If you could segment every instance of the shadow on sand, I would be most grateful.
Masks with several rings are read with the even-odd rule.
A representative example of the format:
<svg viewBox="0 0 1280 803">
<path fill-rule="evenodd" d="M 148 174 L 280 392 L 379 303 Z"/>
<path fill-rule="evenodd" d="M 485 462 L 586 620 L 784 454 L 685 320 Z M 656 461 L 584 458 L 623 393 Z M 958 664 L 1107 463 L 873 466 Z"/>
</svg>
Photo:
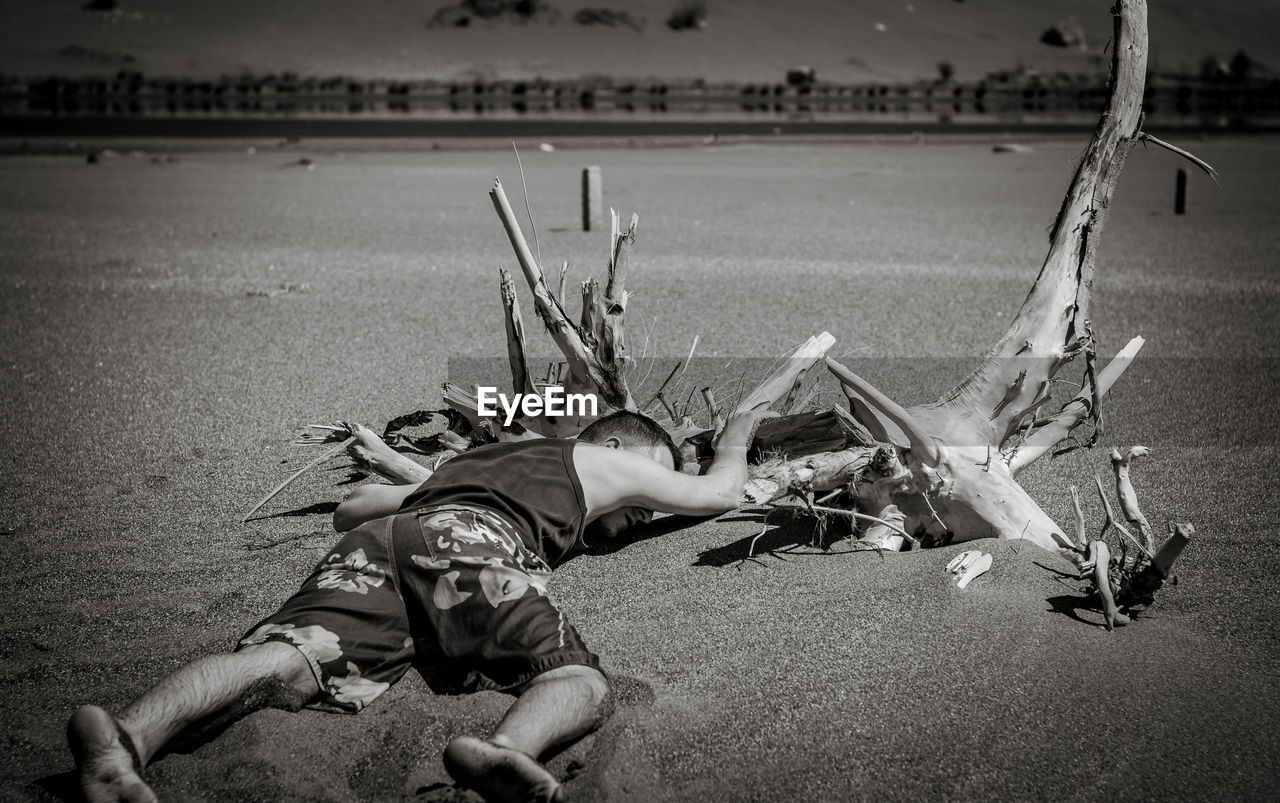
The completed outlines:
<svg viewBox="0 0 1280 803">
<path fill-rule="evenodd" d="M 830 551 L 835 542 L 848 538 L 848 534 L 843 528 L 828 526 L 824 529 L 813 520 L 802 516 L 781 517 L 771 521 L 769 516 L 747 515 L 740 514 L 720 521 L 752 523 L 763 525 L 760 532 L 723 546 L 711 548 L 700 553 L 692 566 L 740 566 L 747 561 L 760 563 L 759 556 L 766 555 L 785 560 L 787 555 L 833 555 L 844 553 Z"/>
<path fill-rule="evenodd" d="M 78 803 L 83 800 L 75 772 L 69 771 L 37 779 L 32 783 L 41 789 L 47 794 L 66 803 Z"/>
</svg>

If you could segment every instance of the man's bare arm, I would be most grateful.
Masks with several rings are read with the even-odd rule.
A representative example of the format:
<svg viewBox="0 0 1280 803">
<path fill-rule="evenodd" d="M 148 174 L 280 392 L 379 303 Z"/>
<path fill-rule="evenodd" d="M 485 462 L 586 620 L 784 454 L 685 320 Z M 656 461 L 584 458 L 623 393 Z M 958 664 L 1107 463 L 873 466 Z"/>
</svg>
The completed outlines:
<svg viewBox="0 0 1280 803">
<path fill-rule="evenodd" d="M 638 453 L 584 444 L 575 449 L 575 462 L 583 489 L 589 519 L 624 506 L 634 506 L 676 514 L 702 516 L 723 513 L 739 506 L 743 486 L 747 479 L 746 451 L 759 420 L 775 415 L 762 409 L 738 414 L 730 418 L 716 446 L 716 456 L 707 472 L 699 477 L 675 472 Z"/>
<path fill-rule="evenodd" d="M 407 496 L 418 489 L 419 485 L 387 485 L 375 484 L 359 487 L 334 511 L 333 526 L 337 532 L 344 533 L 368 521 L 397 513 Z"/>
</svg>

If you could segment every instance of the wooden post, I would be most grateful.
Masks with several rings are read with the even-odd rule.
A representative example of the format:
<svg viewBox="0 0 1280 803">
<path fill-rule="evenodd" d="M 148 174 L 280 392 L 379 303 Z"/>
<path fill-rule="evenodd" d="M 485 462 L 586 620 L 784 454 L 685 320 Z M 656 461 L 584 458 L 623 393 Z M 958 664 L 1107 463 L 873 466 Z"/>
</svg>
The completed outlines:
<svg viewBox="0 0 1280 803">
<path fill-rule="evenodd" d="M 582 169 L 582 222 L 584 231 L 599 230 L 604 224 L 604 214 L 601 167 L 596 166 L 589 166 Z"/>
<path fill-rule="evenodd" d="M 1186 208 L 1187 174 L 1184 169 L 1178 168 L 1176 174 L 1175 211 L 1176 216 L 1185 214 Z"/>
</svg>

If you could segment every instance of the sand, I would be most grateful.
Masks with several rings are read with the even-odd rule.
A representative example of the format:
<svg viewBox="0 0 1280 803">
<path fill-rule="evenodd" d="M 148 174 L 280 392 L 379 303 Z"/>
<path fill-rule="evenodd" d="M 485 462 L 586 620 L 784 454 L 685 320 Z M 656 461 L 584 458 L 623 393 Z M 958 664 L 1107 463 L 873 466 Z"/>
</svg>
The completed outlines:
<svg viewBox="0 0 1280 803">
<path fill-rule="evenodd" d="M 1107 403 L 1108 444 L 1147 443 L 1155 453 L 1134 479 L 1151 520 L 1192 520 L 1200 531 L 1152 614 L 1113 634 L 1053 572 L 1067 563 L 1026 544 L 979 542 L 996 564 L 964 592 L 949 586 L 942 568 L 962 546 L 887 557 L 810 549 L 811 523 L 771 518 L 758 561 L 743 561 L 761 517 L 738 512 L 704 524 L 656 522 L 648 537 L 610 553 L 579 556 L 560 569 L 552 590 L 614 679 L 620 710 L 605 728 L 550 761 L 580 800 L 812 800 L 858 798 L 1216 798 L 1269 796 L 1278 775 L 1277 603 L 1277 295 L 1274 187 L 1280 179 L 1280 140 L 1224 139 L 1188 143 L 1223 173 L 1223 189 L 1193 175 L 1190 215 L 1172 216 L 1173 156 L 1136 150 L 1125 170 L 1102 243 L 1093 322 L 1109 351 L 1141 333 L 1149 344 Z M 494 174 L 519 187 L 509 151 L 299 147 L 286 151 L 261 142 L 185 148 L 167 165 L 126 155 L 91 166 L 76 156 L 0 158 L 0 263 L 5 447 L 0 523 L 8 553 L 0 614 L 4 789 L 17 799 L 66 793 L 65 717 L 85 701 L 117 708 L 186 659 L 231 646 L 242 631 L 287 596 L 335 538 L 327 514 L 349 488 L 341 469 L 318 472 L 271 503 L 260 521 L 239 523 L 244 510 L 314 452 L 288 444 L 304 423 L 350 417 L 377 427 L 394 415 L 434 405 L 450 358 L 502 358 L 495 265 L 512 261 L 485 192 Z M 993 154 L 989 143 L 952 141 L 587 149 L 524 154 L 545 262 L 571 257 L 575 279 L 604 262 L 603 237 L 577 231 L 577 170 L 602 164 L 608 204 L 642 215 L 632 286 L 636 328 L 654 323 L 649 353 L 678 358 L 697 333 L 708 377 L 736 358 L 768 358 L 822 328 L 837 336 L 836 356 L 908 404 L 936 397 L 994 340 L 1028 289 L 1082 139 L 1038 142 L 1030 154 Z M 259 712 L 207 745 L 162 758 L 147 775 L 167 799 L 449 799 L 439 752 L 450 736 L 490 728 L 508 703 L 501 695 L 438 696 L 414 673 L 359 716 Z M 1107 464 L 1101 449 L 1034 467 L 1024 483 L 1058 521 L 1068 521 L 1068 483 L 1084 484 Z"/>
</svg>

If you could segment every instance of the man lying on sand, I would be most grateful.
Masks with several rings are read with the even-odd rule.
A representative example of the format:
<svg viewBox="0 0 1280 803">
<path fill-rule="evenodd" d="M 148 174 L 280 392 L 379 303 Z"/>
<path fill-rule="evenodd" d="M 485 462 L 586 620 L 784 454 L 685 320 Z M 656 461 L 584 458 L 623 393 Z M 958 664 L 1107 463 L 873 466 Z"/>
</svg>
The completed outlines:
<svg viewBox="0 0 1280 803">
<path fill-rule="evenodd" d="M 454 780 L 490 800 L 550 801 L 561 798 L 559 782 L 536 759 L 553 747 L 585 735 L 607 719 L 609 688 L 598 662 L 545 591 L 552 568 L 584 545 L 585 528 L 608 538 L 626 527 L 649 520 L 653 510 L 699 516 L 735 509 L 747 477 L 745 455 L 757 422 L 772 413 L 755 411 L 732 416 L 720 437 L 714 462 L 702 477 L 679 473 L 681 456 L 667 433 L 652 420 L 633 412 L 616 412 L 589 425 L 576 440 L 541 439 L 482 447 L 449 460 L 421 485 L 361 487 L 336 509 L 333 524 L 344 535 L 290 600 L 245 635 L 233 653 L 198 659 L 167 676 L 114 717 L 95 705 L 81 706 L 68 722 L 68 738 L 84 794 L 89 801 L 156 799 L 139 773 L 162 746 L 186 727 L 252 708 L 246 697 L 295 711 L 304 705 L 357 712 L 397 681 L 414 659 L 450 661 L 470 671 L 470 686 L 511 691 L 519 696 L 487 739 L 461 735 L 448 743 L 442 760 Z"/>
</svg>

